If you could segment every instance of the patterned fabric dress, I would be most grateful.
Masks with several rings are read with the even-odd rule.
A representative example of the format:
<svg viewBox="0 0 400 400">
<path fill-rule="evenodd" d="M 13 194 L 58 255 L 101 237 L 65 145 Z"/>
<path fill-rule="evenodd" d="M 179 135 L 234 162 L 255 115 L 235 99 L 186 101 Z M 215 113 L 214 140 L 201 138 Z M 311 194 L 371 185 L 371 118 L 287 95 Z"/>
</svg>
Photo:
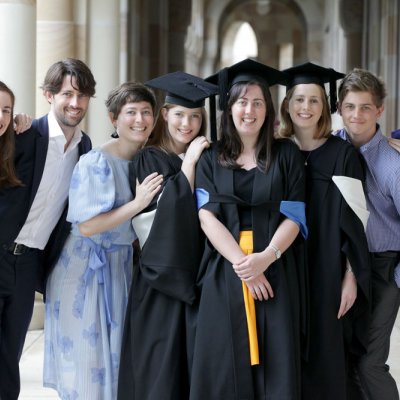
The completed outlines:
<svg viewBox="0 0 400 400">
<path fill-rule="evenodd" d="M 113 156 L 101 150 L 96 149 L 81 157 L 73 173 L 70 189 L 68 220 L 72 222 L 72 231 L 65 245 L 60 258 L 50 276 L 47 285 L 45 335 L 44 386 L 56 389 L 62 400 L 111 400 L 116 398 L 121 341 L 127 300 L 132 273 L 132 245 L 135 235 L 130 220 L 109 231 L 86 238 L 80 235 L 77 224 L 124 204 L 133 198 L 128 181 L 128 161 Z"/>
</svg>

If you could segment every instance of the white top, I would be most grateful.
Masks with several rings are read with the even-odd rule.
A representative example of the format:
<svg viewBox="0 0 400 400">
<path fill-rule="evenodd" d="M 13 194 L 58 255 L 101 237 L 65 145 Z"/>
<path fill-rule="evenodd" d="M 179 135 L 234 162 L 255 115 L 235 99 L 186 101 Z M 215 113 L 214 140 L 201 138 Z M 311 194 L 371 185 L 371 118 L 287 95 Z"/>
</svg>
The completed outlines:
<svg viewBox="0 0 400 400">
<path fill-rule="evenodd" d="M 25 245 L 32 248 L 44 249 L 52 232 L 60 217 L 66 205 L 72 172 L 79 158 L 78 145 L 82 137 L 82 133 L 80 129 L 76 127 L 73 138 L 65 152 L 64 147 L 66 143 L 66 138 L 52 111 L 48 114 L 49 134 L 49 142 L 44 169 L 41 181 L 26 221 L 19 234 L 15 242 Z"/>
</svg>

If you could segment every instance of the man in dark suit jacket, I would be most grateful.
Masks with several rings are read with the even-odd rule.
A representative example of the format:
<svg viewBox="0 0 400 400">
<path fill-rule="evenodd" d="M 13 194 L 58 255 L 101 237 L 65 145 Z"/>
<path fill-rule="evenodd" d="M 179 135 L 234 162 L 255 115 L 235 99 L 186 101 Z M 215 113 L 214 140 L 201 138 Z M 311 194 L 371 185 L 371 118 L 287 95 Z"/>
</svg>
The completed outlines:
<svg viewBox="0 0 400 400">
<path fill-rule="evenodd" d="M 15 165 L 18 177 L 24 186 L 10 188 L 0 192 L 0 369 L 0 400 L 17 400 L 20 391 L 19 362 L 33 309 L 35 289 L 43 292 L 46 279 L 58 257 L 69 232 L 70 225 L 66 220 L 68 190 L 73 169 L 80 156 L 91 149 L 91 142 L 88 136 L 77 127 L 85 115 L 91 98 L 95 93 L 96 83 L 90 70 L 81 60 L 67 59 L 51 65 L 47 73 L 42 88 L 50 106 L 50 113 L 32 122 L 32 126 L 28 131 L 16 137 L 15 150 Z"/>
</svg>

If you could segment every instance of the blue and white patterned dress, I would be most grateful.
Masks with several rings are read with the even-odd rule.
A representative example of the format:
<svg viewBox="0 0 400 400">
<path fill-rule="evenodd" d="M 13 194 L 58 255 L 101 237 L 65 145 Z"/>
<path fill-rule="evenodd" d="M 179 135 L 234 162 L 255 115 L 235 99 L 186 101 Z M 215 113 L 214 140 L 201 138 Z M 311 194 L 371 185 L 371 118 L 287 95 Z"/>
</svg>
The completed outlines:
<svg viewBox="0 0 400 400">
<path fill-rule="evenodd" d="M 45 331 L 44 386 L 56 389 L 62 400 L 111 400 L 116 398 L 120 352 L 124 319 L 132 273 L 132 243 L 136 236 L 129 220 L 109 231 L 86 238 L 80 234 L 77 224 L 124 204 L 133 198 L 128 181 L 128 161 L 118 158 L 100 149 L 95 149 L 82 157 L 74 170 L 70 186 L 68 220 L 72 222 L 72 231 L 65 245 L 60 258 L 50 276 L 47 285 Z"/>
</svg>

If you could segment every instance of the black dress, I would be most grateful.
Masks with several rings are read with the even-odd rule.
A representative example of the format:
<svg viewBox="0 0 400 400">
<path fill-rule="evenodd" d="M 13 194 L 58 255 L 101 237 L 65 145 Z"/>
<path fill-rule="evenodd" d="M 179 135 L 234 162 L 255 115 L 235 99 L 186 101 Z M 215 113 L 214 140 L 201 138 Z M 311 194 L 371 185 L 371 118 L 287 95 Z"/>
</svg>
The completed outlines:
<svg viewBox="0 0 400 400">
<path fill-rule="evenodd" d="M 358 355 L 364 352 L 367 344 L 368 322 L 369 271 L 368 248 L 362 222 L 347 203 L 331 177 L 349 177 L 362 180 L 362 169 L 355 151 L 352 146 L 341 139 L 332 136 L 319 148 L 306 155 L 306 188 L 307 222 L 309 228 L 308 249 L 308 261 L 310 280 L 310 348 L 308 360 L 303 366 L 303 398 L 309 400 L 346 400 L 347 363 L 351 354 Z M 357 281 L 358 291 L 355 304 L 345 316 L 338 320 L 337 316 L 341 299 L 342 282 L 345 271 L 345 257 L 349 259 Z"/>
<path fill-rule="evenodd" d="M 306 331 L 305 316 L 305 275 L 302 238 L 298 237 L 297 242 L 284 252 L 282 258 L 272 264 L 265 273 L 276 295 L 267 301 L 256 301 L 257 330 L 260 358 L 260 364 L 252 367 L 250 362 L 247 325 L 242 290 L 242 283 L 233 270 L 232 265 L 218 253 L 208 240 L 201 265 L 199 280 L 201 291 L 198 312 L 190 391 L 190 400 L 298 399 L 300 395 L 300 347 Z M 286 216 L 281 213 L 285 202 L 304 206 L 304 168 L 301 154 L 295 145 L 287 140 L 279 140 L 273 144 L 273 161 L 267 174 L 255 169 L 251 206 L 254 253 L 261 251 L 267 246 L 280 223 Z M 217 160 L 216 143 L 211 148 L 203 153 L 197 165 L 195 186 L 198 197 L 198 205 L 213 212 L 239 242 L 240 223 L 238 205 L 242 203 L 234 191 L 234 171 L 220 166 Z"/>
<path fill-rule="evenodd" d="M 150 223 L 148 237 L 141 249 L 138 265 L 135 265 L 133 279 L 129 297 L 121 355 L 118 391 L 118 400 L 188 400 L 189 372 L 193 334 L 193 304 L 196 298 L 195 281 L 202 251 L 202 244 L 195 199 L 186 177 L 181 171 L 182 160 L 174 154 L 168 154 L 156 148 L 145 148 L 133 160 L 130 170 L 131 187 L 134 193 L 136 178 L 141 182 L 148 174 L 156 171 L 162 174 L 164 178 L 162 191 L 142 214 L 133 218 L 140 220 L 144 215 L 153 211 L 155 219 Z"/>
</svg>

